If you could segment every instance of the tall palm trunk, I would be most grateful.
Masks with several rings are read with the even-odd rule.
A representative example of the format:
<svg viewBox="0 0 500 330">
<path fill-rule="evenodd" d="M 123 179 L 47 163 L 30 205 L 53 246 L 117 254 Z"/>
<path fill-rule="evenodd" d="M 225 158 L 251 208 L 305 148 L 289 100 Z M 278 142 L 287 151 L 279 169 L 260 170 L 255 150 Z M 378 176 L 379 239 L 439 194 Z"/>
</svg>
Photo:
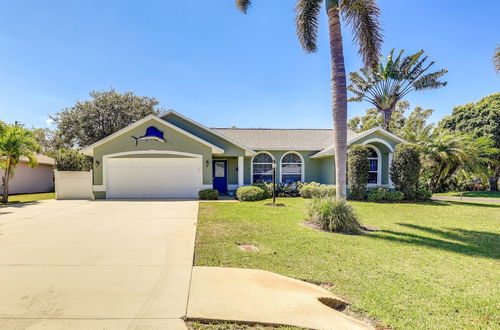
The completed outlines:
<svg viewBox="0 0 500 330">
<path fill-rule="evenodd" d="M 9 157 L 7 157 L 5 166 L 6 165 L 3 179 L 2 192 L 2 201 L 3 203 L 7 203 L 8 202 L 9 188 L 9 180 L 11 168 L 11 162 Z"/>
<path fill-rule="evenodd" d="M 332 87 L 332 106 L 334 133 L 335 166 L 336 180 L 336 193 L 337 199 L 345 199 L 346 195 L 346 172 L 347 150 L 347 89 L 343 50 L 342 37 L 339 10 L 337 5 L 327 9 L 329 27 L 330 45 L 331 63 L 332 77 L 331 81 Z"/>
</svg>

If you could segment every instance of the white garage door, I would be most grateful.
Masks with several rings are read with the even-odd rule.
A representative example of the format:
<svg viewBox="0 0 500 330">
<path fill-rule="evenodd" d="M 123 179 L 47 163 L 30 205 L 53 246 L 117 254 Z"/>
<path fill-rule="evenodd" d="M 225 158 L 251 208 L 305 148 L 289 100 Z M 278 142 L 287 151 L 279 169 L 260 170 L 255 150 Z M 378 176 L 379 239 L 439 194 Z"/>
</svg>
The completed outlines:
<svg viewBox="0 0 500 330">
<path fill-rule="evenodd" d="M 198 158 L 111 158 L 107 160 L 107 190 L 106 194 L 107 198 L 177 198 L 196 197 L 202 185 L 202 177 L 201 160 Z"/>
</svg>

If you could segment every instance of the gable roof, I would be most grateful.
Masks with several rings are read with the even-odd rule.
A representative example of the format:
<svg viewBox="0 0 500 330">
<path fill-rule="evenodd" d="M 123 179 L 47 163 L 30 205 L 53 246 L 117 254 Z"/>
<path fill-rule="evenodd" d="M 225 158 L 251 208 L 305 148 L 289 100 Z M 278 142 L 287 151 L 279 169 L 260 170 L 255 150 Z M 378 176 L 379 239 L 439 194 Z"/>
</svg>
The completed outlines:
<svg viewBox="0 0 500 330">
<path fill-rule="evenodd" d="M 305 150 L 318 151 L 330 146 L 333 140 L 333 129 L 280 129 L 258 128 L 213 128 L 212 130 L 222 135 L 245 144 L 255 150 Z M 348 131 L 348 136 L 352 138 L 357 134 L 352 131 Z"/>
<path fill-rule="evenodd" d="M 348 146 L 373 133 L 378 132 L 390 139 L 403 143 L 407 142 L 407 141 L 391 133 L 383 128 L 379 126 L 366 131 L 358 133 L 351 137 L 350 138 L 348 133 L 348 139 L 347 144 Z M 330 145 L 329 147 L 310 157 L 313 158 L 318 158 L 326 156 L 333 155 L 334 153 L 334 145 Z"/>
<path fill-rule="evenodd" d="M 191 119 L 171 109 L 160 115 L 160 118 L 164 119 L 166 117 L 170 115 L 174 115 L 200 128 L 221 138 L 233 144 L 242 149 L 246 151 L 246 155 L 251 156 L 256 154 L 254 150 L 246 145 L 241 143 L 240 141 L 234 139 L 229 136 L 225 136 L 221 134 L 215 130 L 208 127 Z"/>
<path fill-rule="evenodd" d="M 95 143 L 80 150 L 81 153 L 89 156 L 93 156 L 93 149 L 123 134 L 145 123 L 150 120 L 155 120 L 160 124 L 166 126 L 175 130 L 185 135 L 190 138 L 203 144 L 211 148 L 214 154 L 220 154 L 224 153 L 224 150 L 190 133 L 185 131 L 178 127 L 172 124 L 153 115 L 148 115 L 142 119 L 118 131 Z"/>
</svg>

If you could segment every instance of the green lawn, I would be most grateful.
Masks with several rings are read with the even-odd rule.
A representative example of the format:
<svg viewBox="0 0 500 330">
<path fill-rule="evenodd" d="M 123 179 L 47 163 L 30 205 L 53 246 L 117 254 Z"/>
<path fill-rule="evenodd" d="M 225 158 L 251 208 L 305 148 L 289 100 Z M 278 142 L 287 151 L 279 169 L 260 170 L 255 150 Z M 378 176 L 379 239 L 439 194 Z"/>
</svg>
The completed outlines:
<svg viewBox="0 0 500 330">
<path fill-rule="evenodd" d="M 7 205 L 12 204 L 21 203 L 34 202 L 42 200 L 54 199 L 55 197 L 55 193 L 37 193 L 36 194 L 32 194 L 10 195 L 9 197 L 9 201 Z M 5 206 L 5 204 L 0 203 L 0 206 Z"/>
<path fill-rule="evenodd" d="M 302 226 L 305 216 L 305 199 L 278 199 L 289 207 L 277 208 L 262 206 L 268 201 L 248 203 L 201 202 L 195 256 L 195 265 L 259 268 L 323 285 L 350 302 L 350 308 L 361 316 L 377 319 L 384 325 L 399 328 L 458 328 L 497 327 L 500 323 L 500 226 L 500 204 L 460 202 L 433 202 L 413 204 L 391 204 L 359 202 L 353 203 L 364 224 L 377 227 L 380 231 L 365 235 L 330 234 Z M 255 244 L 261 251 L 256 253 L 242 252 L 236 246 L 241 243 Z"/>
<path fill-rule="evenodd" d="M 463 197 L 482 198 L 500 198 L 500 192 L 480 191 L 469 191 L 467 192 L 463 192 Z M 434 194 L 437 196 L 449 196 L 458 197 L 462 196 L 462 192 L 448 192 L 444 193 L 440 193 Z"/>
</svg>

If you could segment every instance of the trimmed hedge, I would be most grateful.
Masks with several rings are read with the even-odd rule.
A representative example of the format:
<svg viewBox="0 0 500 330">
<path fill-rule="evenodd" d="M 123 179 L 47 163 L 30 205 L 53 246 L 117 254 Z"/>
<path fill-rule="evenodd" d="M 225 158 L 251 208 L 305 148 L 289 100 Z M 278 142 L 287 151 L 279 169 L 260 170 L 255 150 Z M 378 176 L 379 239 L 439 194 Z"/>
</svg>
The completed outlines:
<svg viewBox="0 0 500 330">
<path fill-rule="evenodd" d="M 272 184 L 268 183 L 254 183 L 253 186 L 260 188 L 264 191 L 264 199 L 272 197 Z"/>
<path fill-rule="evenodd" d="M 266 193 L 262 188 L 255 186 L 245 186 L 243 187 L 239 187 L 236 192 L 236 194 L 237 198 L 241 201 L 257 201 L 262 200 L 267 198 L 267 194 Z"/>
<path fill-rule="evenodd" d="M 299 191 L 301 197 L 310 199 L 311 198 L 332 197 L 336 197 L 336 186 L 323 185 L 316 182 L 308 182 L 310 183 L 305 183 L 300 186 Z"/>
<path fill-rule="evenodd" d="M 350 199 L 359 200 L 364 200 L 366 192 L 366 187 L 368 183 L 369 175 L 369 163 L 368 158 L 370 153 L 370 149 L 363 145 L 354 145 L 349 149 L 348 158 L 348 174 L 349 196 Z"/>
<path fill-rule="evenodd" d="M 382 186 L 372 186 L 374 187 L 369 187 L 367 190 L 367 199 L 370 201 L 399 201 L 403 200 L 405 196 L 403 192 L 397 190 L 389 189 L 388 187 Z"/>
<path fill-rule="evenodd" d="M 203 189 L 205 190 L 200 190 L 198 193 L 199 198 L 202 200 L 218 200 L 219 196 L 219 194 L 217 190 L 213 189 Z"/>
<path fill-rule="evenodd" d="M 421 167 L 419 147 L 417 145 L 406 143 L 401 143 L 396 146 L 390 171 L 390 175 L 396 189 L 403 192 L 406 200 L 413 200 L 417 199 L 417 193 L 420 173 Z"/>
</svg>

